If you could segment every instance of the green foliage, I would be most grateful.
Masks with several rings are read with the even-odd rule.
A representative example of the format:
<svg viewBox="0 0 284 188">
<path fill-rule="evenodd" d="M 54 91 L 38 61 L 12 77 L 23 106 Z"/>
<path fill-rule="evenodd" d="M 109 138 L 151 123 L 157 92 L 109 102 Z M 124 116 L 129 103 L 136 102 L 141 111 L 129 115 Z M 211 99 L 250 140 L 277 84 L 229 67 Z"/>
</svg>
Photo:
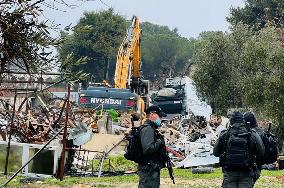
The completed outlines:
<svg viewBox="0 0 284 188">
<path fill-rule="evenodd" d="M 196 41 L 193 39 L 189 39 L 179 36 L 176 29 L 172 30 L 165 26 L 161 26 L 149 23 L 150 22 L 145 22 L 141 24 L 142 32 L 143 30 L 142 39 L 142 61 L 143 63 L 142 70 L 146 78 L 152 80 L 158 78 L 163 75 L 169 76 L 170 72 L 172 76 L 183 74 L 188 74 L 185 70 L 189 64 L 189 60 L 190 60 L 193 54 L 194 42 Z"/>
<path fill-rule="evenodd" d="M 225 34 L 221 32 L 212 32 L 208 33 L 203 33 L 197 44 L 196 52 L 193 60 L 196 65 L 196 68 L 193 74 L 193 78 L 195 82 L 197 91 L 211 106 L 214 112 L 224 114 L 229 107 L 241 106 L 241 99 L 240 92 L 237 86 L 237 82 L 236 75 L 234 71 L 233 63 L 235 62 L 233 54 L 233 47 L 230 42 L 230 38 Z"/>
<path fill-rule="evenodd" d="M 243 70 L 247 76 L 243 79 L 244 85 L 243 83 L 244 89 L 243 91 L 248 105 L 261 109 L 267 112 L 270 117 L 275 118 L 280 117 L 284 109 L 281 104 L 277 104 L 282 102 L 282 85 L 284 82 L 281 81 L 283 76 L 283 63 L 284 49 L 282 44 L 279 40 L 280 33 L 277 29 L 272 27 L 263 29 L 260 33 L 255 35 L 248 40 L 245 44 L 242 60 L 241 62 L 244 68 Z"/>
<path fill-rule="evenodd" d="M 268 117 L 273 120 L 276 125 L 278 125 L 277 130 L 280 143 L 282 143 L 284 136 L 284 126 L 283 117 L 284 105 L 283 107 L 284 99 L 283 95 L 284 91 L 284 46 L 280 39 L 282 35 L 281 30 L 273 27 L 269 27 L 263 29 L 257 34 L 252 37 L 245 44 L 242 60 L 242 64 L 246 75 L 243 79 L 241 83 L 243 86 L 243 92 L 247 105 L 263 113 Z"/>
<path fill-rule="evenodd" d="M 241 22 L 247 24 L 255 33 L 242 42 L 242 49 L 238 51 L 240 67 L 242 67 L 242 70 L 237 72 L 242 72 L 242 76 L 238 82 L 242 91 L 246 106 L 252 107 L 263 115 L 272 119 L 277 126 L 276 130 L 280 144 L 282 144 L 284 137 L 284 120 L 281 114 L 283 113 L 283 77 L 283 58 L 284 54 L 283 39 L 283 32 L 284 22 L 283 18 L 284 14 L 284 1 L 280 0 L 246 0 L 245 6 L 242 8 L 232 8 L 230 17 L 228 17 L 228 21 L 236 28 L 236 25 Z M 236 32 L 233 28 L 232 36 L 235 33 L 252 33 L 250 30 Z"/>
<path fill-rule="evenodd" d="M 72 68 L 72 72 L 83 71 L 91 74 L 95 77 L 97 81 L 101 81 L 105 76 L 105 75 L 109 65 L 112 72 L 109 73 L 114 73 L 114 68 L 116 60 L 116 55 L 119 46 L 126 32 L 126 20 L 121 16 L 114 13 L 113 9 L 108 9 L 110 10 L 98 12 L 85 12 L 83 16 L 75 27 L 74 32 L 70 34 L 63 32 L 61 36 L 65 38 L 65 42 L 58 49 L 61 61 L 64 61 L 71 53 L 73 54 L 71 60 L 74 62 L 78 62 L 82 58 L 84 58 L 85 63 L 81 64 L 74 68 Z"/>
<path fill-rule="evenodd" d="M 268 27 L 264 28 L 257 33 L 253 33 L 248 26 L 242 24 L 238 24 L 232 28 L 231 33 L 213 32 L 202 34 L 197 43 L 197 50 L 193 60 L 196 66 L 193 76 L 198 93 L 211 104 L 215 112 L 224 114 L 228 108 L 251 108 L 273 121 L 277 126 L 278 136 L 281 144 L 284 137 L 284 127 L 282 114 L 284 110 L 284 99 L 283 95 L 284 89 L 284 47 L 282 41 L 282 31 L 274 27 Z"/>
<path fill-rule="evenodd" d="M 265 27 L 269 25 L 270 25 L 278 27 L 283 27 L 284 25 L 283 12 L 284 14 L 284 1 L 280 0 L 246 0 L 245 2 L 245 6 L 241 8 L 240 7 L 231 9 L 231 15 L 226 19 L 233 25 L 235 25 L 241 22 L 248 25 L 256 31 L 260 30 Z"/>
<path fill-rule="evenodd" d="M 64 77 L 69 81 L 74 82 L 85 80 L 89 77 L 89 73 L 85 73 L 84 70 L 81 70 L 79 69 L 81 66 L 86 64 L 88 59 L 87 57 L 82 57 L 78 59 L 77 58 L 74 62 L 75 58 L 73 53 L 71 53 L 67 55 L 67 56 L 61 64 L 62 73 L 63 72 L 65 73 Z M 77 70 L 79 71 L 76 71 Z"/>
<path fill-rule="evenodd" d="M 143 22 L 141 25 L 142 30 L 143 32 L 143 36 L 144 34 L 147 35 L 155 35 L 159 34 L 164 35 L 171 35 L 178 36 L 177 30 L 176 29 L 172 30 L 169 29 L 168 26 L 162 26 L 155 24 L 153 24 L 149 22 Z"/>
<path fill-rule="evenodd" d="M 116 55 L 121 42 L 126 33 L 126 29 L 127 21 L 119 15 L 114 14 L 112 9 L 108 10 L 108 11 L 85 13 L 74 29 L 74 33 L 70 34 L 62 31 L 62 37 L 65 38 L 65 42 L 58 50 L 62 61 L 68 57 L 68 54 L 73 53 L 72 58 L 73 62 L 75 62 L 80 58 L 87 57 L 86 61 L 87 63 L 80 65 L 72 69 L 73 72 L 80 70 L 93 75 L 97 81 L 101 81 L 104 77 L 106 70 L 108 69 L 111 76 L 108 80 L 112 80 L 115 71 Z M 148 21 L 141 24 L 142 34 L 142 70 L 146 79 L 153 80 L 158 77 L 163 73 L 168 75 L 171 69 L 173 75 L 178 75 L 178 73 L 185 73 L 184 69 L 188 64 L 190 58 L 192 57 L 195 40 L 191 39 L 189 40 L 179 36 L 176 29 L 171 30 L 166 26 L 161 26 L 149 23 Z M 108 61 L 109 63 L 109 70 L 108 67 Z"/>
<path fill-rule="evenodd" d="M 38 1 L 3 0 L 1 0 L 0 5 L 0 46 L 1 50 L 0 54 L 0 77 L 8 70 L 25 72 L 28 73 L 37 73 L 41 70 L 46 71 L 54 68 L 55 57 L 52 54 L 52 47 L 56 46 L 61 41 L 51 37 L 50 32 L 54 26 L 54 25 L 47 21 L 39 18 L 42 13 L 42 3 L 49 7 L 49 3 L 44 0 Z M 57 2 L 53 5 L 56 6 Z M 2 82 L 1 78 L 0 82 Z"/>
</svg>

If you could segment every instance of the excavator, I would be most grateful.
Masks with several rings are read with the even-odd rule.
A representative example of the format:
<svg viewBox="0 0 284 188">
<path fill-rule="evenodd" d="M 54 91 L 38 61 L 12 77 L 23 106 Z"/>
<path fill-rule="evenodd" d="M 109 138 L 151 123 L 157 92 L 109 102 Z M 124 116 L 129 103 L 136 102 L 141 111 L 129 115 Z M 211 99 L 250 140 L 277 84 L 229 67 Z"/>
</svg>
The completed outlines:
<svg viewBox="0 0 284 188">
<path fill-rule="evenodd" d="M 104 80 L 104 87 L 95 87 L 91 86 L 86 90 L 81 90 L 79 94 L 79 104 L 82 108 L 103 109 L 113 109 L 120 112 L 135 112 L 141 114 L 145 111 L 145 109 L 148 105 L 148 101 L 149 81 L 143 79 L 141 68 L 142 65 L 141 60 L 141 32 L 139 20 L 135 15 L 132 20 L 131 24 L 124 39 L 120 46 L 117 54 L 117 58 L 114 81 L 114 87 L 107 87 L 108 83 Z"/>
</svg>

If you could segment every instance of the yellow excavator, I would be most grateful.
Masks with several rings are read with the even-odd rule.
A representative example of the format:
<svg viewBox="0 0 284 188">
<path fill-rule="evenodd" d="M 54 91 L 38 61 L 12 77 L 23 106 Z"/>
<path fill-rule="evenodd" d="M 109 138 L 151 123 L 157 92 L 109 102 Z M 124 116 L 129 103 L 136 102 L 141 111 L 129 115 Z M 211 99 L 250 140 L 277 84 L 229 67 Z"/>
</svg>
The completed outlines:
<svg viewBox="0 0 284 188">
<path fill-rule="evenodd" d="M 99 106 L 104 109 L 113 109 L 122 112 L 130 111 L 133 112 L 137 112 L 142 115 L 148 105 L 148 101 L 149 81 L 143 79 L 141 72 L 141 32 L 139 20 L 135 15 L 132 20 L 131 24 L 123 41 L 118 50 L 115 74 L 114 83 L 114 88 L 104 87 L 90 87 L 86 90 L 81 90 L 80 92 L 79 103 L 81 107 L 90 108 L 98 108 Z"/>
<path fill-rule="evenodd" d="M 141 68 L 142 65 L 141 60 L 141 32 L 139 20 L 135 15 L 132 20 L 132 23 L 120 47 L 117 55 L 117 59 L 115 75 L 114 82 L 115 80 L 115 88 L 122 88 L 120 89 L 130 88 L 132 92 L 138 94 L 137 104 L 143 113 L 145 108 L 148 104 L 148 99 L 147 97 L 149 89 L 149 81 L 143 79 Z"/>
</svg>

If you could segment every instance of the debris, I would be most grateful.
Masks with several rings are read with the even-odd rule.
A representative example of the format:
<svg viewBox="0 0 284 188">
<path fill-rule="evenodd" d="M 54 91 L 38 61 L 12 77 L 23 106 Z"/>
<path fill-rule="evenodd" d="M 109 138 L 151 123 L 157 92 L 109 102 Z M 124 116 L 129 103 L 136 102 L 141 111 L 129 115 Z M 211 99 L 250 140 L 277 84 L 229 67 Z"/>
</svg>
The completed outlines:
<svg viewBox="0 0 284 188">
<path fill-rule="evenodd" d="M 168 120 L 164 124 L 160 131 L 164 136 L 168 147 L 173 151 L 169 151 L 172 155 L 173 160 L 175 161 L 176 167 L 180 167 L 184 168 L 202 166 L 213 165 L 219 163 L 219 158 L 214 156 L 213 155 L 213 146 L 216 141 L 221 130 L 223 130 L 228 122 L 224 117 L 224 121 L 216 123 L 210 118 L 208 122 L 205 117 L 192 115 L 189 117 L 175 119 L 174 123 L 168 123 L 172 120 Z M 177 153 L 180 154 L 178 158 Z M 180 157 L 180 156 L 185 156 L 184 158 Z M 214 116 L 210 117 L 214 119 Z"/>
<path fill-rule="evenodd" d="M 75 121 L 75 124 L 78 125 L 74 128 L 72 130 L 71 128 L 68 136 L 68 140 L 73 140 L 73 144 L 77 146 L 80 146 L 86 143 L 91 140 L 92 136 L 92 132 L 90 128 L 86 126 L 88 125 L 79 120 L 80 121 Z"/>
<path fill-rule="evenodd" d="M 184 160 L 176 164 L 178 165 L 175 166 L 179 167 L 186 168 L 190 167 L 203 166 L 211 165 L 219 163 L 219 158 L 214 156 L 213 155 L 213 146 L 209 145 L 210 144 L 204 145 L 206 144 L 199 143 L 199 147 L 195 148 L 197 149 L 190 148 L 190 146 L 188 146 L 192 151 Z"/>
</svg>

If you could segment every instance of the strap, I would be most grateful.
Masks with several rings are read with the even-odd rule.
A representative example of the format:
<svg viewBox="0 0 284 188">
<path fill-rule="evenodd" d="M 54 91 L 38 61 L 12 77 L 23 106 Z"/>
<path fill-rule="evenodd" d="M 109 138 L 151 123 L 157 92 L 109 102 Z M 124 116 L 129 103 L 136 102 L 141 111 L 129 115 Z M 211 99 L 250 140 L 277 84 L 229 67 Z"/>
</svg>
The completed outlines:
<svg viewBox="0 0 284 188">
<path fill-rule="evenodd" d="M 226 155 L 228 146 L 227 143 L 228 145 L 228 139 L 229 141 L 230 134 L 229 134 L 232 127 L 233 126 L 229 126 L 229 128 L 226 133 L 223 134 L 225 134 L 224 137 L 224 143 L 223 143 L 225 147 L 224 150 Z"/>
</svg>

